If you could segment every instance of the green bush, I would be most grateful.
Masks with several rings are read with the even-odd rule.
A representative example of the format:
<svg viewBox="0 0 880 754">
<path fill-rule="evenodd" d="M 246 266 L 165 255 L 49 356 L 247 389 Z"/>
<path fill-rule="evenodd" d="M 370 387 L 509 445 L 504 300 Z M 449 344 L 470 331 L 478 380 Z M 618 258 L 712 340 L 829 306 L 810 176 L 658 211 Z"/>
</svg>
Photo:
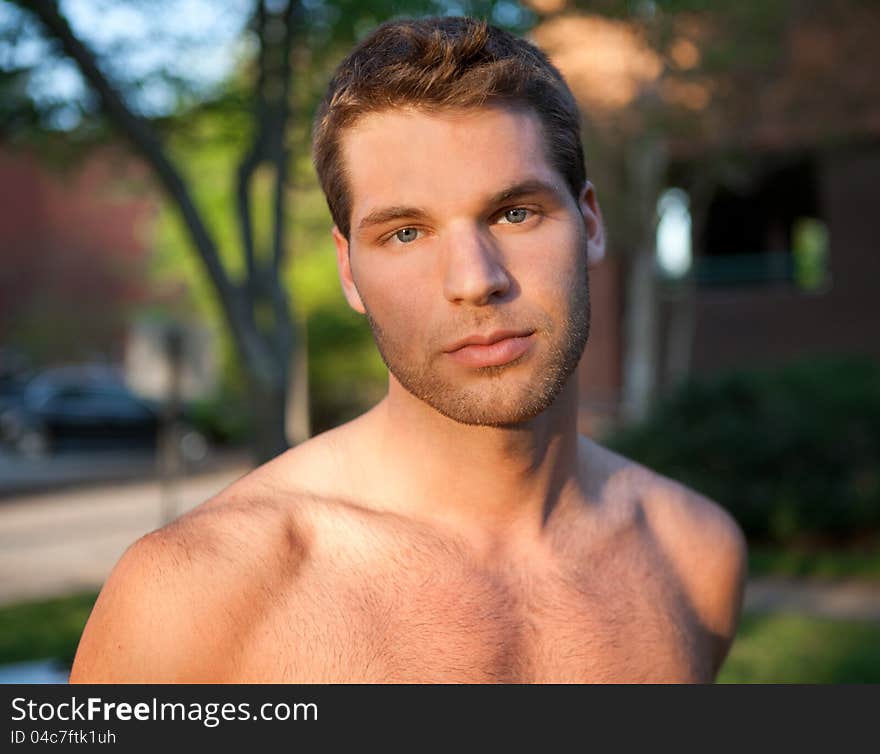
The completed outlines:
<svg viewBox="0 0 880 754">
<path fill-rule="evenodd" d="M 772 613 L 764 615 L 748 615 L 744 617 L 728 657 L 717 679 L 718 683 L 880 683 L 880 625 L 872 621 L 840 620 L 783 613 Z"/>
<path fill-rule="evenodd" d="M 57 658 L 69 666 L 72 662 L 83 630 L 97 597 L 96 593 L 88 592 L 42 601 L 32 601 L 0 606 L 0 664 L 21 662 L 47 658 Z"/>
<path fill-rule="evenodd" d="M 355 313 L 344 304 L 340 305 L 336 302 L 315 308 L 307 323 L 307 330 L 310 406 L 312 432 L 316 434 L 339 425 L 366 411 L 383 396 L 387 381 L 385 369 L 377 350 L 365 318 Z"/>
<path fill-rule="evenodd" d="M 862 357 L 841 357 L 803 362 L 773 371 L 739 371 L 685 385 L 663 400 L 645 423 L 616 432 L 606 440 L 612 448 L 698 490 L 729 508 L 750 537 L 784 543 L 799 541 L 846 541 L 880 528 L 880 364 Z"/>
<path fill-rule="evenodd" d="M 199 431 L 214 445 L 229 446 L 244 446 L 248 441 L 253 427 L 245 396 L 224 392 L 212 397 L 194 402 L 187 407 L 186 416 L 190 424 Z"/>
<path fill-rule="evenodd" d="M 347 308 L 343 301 L 315 307 L 304 329 L 306 335 L 311 433 L 317 434 L 349 420 L 369 409 L 384 395 L 387 379 L 384 365 L 376 350 L 366 319 Z M 240 446 L 249 443 L 253 423 L 247 385 L 235 352 L 231 351 L 224 361 L 220 388 L 214 396 L 189 404 L 187 408 L 187 419 L 214 444 Z"/>
</svg>

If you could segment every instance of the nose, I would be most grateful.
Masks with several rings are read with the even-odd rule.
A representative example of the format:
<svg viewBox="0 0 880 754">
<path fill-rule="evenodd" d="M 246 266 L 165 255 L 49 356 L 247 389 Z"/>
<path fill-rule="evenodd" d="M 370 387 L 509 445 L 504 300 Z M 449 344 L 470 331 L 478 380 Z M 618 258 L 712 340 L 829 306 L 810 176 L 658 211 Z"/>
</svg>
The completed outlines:
<svg viewBox="0 0 880 754">
<path fill-rule="evenodd" d="M 490 234 L 474 226 L 459 229 L 449 234 L 444 255 L 445 264 L 444 277 L 444 295 L 451 303 L 464 303 L 481 306 L 489 303 L 493 296 L 502 296 L 510 289 L 511 280 L 501 261 L 500 250 Z"/>
</svg>

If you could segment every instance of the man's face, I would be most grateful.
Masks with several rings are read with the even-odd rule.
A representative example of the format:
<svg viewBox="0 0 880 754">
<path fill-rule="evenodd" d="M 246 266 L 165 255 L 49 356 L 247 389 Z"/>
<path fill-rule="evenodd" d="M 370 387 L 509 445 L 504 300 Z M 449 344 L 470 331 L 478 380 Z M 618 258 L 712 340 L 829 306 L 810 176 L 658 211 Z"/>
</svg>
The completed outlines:
<svg viewBox="0 0 880 754">
<path fill-rule="evenodd" d="M 594 194 L 588 185 L 577 202 L 546 158 L 540 121 L 533 114 L 497 108 L 427 114 L 406 108 L 366 115 L 342 138 L 342 157 L 347 171 L 352 210 L 349 242 L 334 229 L 341 280 L 350 305 L 367 315 L 379 350 L 391 374 L 406 390 L 449 418 L 466 424 L 508 426 L 534 418 L 551 404 L 577 365 L 589 335 L 588 265 L 602 257 L 602 229 Z M 463 340 L 483 341 L 458 348 Z"/>
</svg>

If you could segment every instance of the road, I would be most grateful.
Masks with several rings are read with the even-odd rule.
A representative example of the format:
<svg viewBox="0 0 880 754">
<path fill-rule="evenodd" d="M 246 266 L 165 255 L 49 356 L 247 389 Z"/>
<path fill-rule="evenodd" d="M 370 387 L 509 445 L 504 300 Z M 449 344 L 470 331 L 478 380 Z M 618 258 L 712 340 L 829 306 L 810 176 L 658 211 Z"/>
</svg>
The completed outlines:
<svg viewBox="0 0 880 754">
<path fill-rule="evenodd" d="M 248 466 L 239 459 L 226 467 L 186 478 L 175 485 L 170 496 L 164 494 L 161 484 L 154 479 L 58 490 L 36 494 L 5 497 L 0 505 L 0 604 L 61 595 L 87 589 L 99 588 L 125 549 L 140 536 L 162 525 L 170 502 L 175 516 L 199 504 L 248 471 Z"/>
</svg>

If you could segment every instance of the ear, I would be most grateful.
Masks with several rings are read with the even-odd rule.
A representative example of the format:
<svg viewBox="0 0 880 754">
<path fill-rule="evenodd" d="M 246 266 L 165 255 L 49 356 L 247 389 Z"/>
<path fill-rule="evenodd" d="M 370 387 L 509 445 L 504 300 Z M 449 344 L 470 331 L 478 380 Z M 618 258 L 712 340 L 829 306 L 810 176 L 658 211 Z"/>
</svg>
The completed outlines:
<svg viewBox="0 0 880 754">
<path fill-rule="evenodd" d="M 336 249 L 337 268 L 342 289 L 346 299 L 351 308 L 360 313 L 365 314 L 365 308 L 361 299 L 352 275 L 350 264 L 349 242 L 334 224 L 332 234 Z"/>
<path fill-rule="evenodd" d="M 588 238 L 588 268 L 594 267 L 605 257 L 605 234 L 603 221 L 595 190 L 591 182 L 587 181 L 584 186 L 578 201 Z"/>
</svg>

